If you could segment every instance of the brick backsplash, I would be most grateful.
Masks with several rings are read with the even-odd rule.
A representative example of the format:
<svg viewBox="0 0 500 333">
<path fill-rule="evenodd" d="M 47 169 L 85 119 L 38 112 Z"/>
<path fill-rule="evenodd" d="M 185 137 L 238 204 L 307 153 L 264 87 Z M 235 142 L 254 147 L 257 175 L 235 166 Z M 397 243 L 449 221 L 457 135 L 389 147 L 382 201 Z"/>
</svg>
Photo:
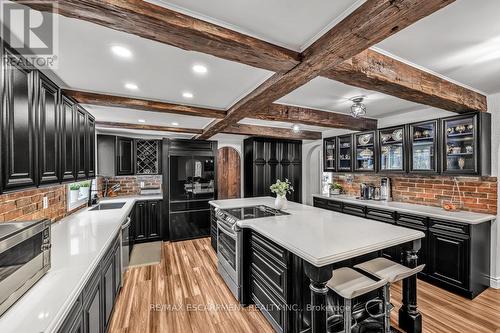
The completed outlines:
<svg viewBox="0 0 500 333">
<path fill-rule="evenodd" d="M 66 203 L 67 199 L 66 185 L 56 185 L 48 187 L 28 189 L 0 195 L 0 222 L 12 221 L 31 220 L 46 218 L 55 222 L 72 213 L 80 209 L 81 207 L 68 212 Z M 43 198 L 48 196 L 49 204 L 49 208 L 43 210 Z"/>
<path fill-rule="evenodd" d="M 109 188 L 118 183 L 120 184 L 121 188 L 116 194 L 116 196 L 122 196 L 139 195 L 141 190 L 140 183 L 143 182 L 145 187 L 161 187 L 162 183 L 162 175 L 142 175 L 140 176 L 127 176 L 105 177 L 97 177 L 97 189 L 101 194 L 104 189 L 105 179 L 107 178 L 109 182 Z"/>
<path fill-rule="evenodd" d="M 390 176 L 393 201 L 436 206 L 441 206 L 442 200 L 451 200 L 455 181 L 455 177 L 443 176 L 424 176 L 403 175 L 399 176 Z M 493 214 L 497 213 L 497 177 L 456 177 L 461 193 L 461 200 L 463 203 L 463 210 L 474 212 Z M 332 180 L 342 185 L 346 194 L 359 196 L 359 187 L 361 183 L 373 184 L 379 187 L 381 176 L 377 175 L 355 174 L 334 174 Z M 348 184 L 347 176 L 352 177 L 352 183 Z M 455 196 L 458 196 L 457 191 L 457 187 L 455 187 Z"/>
</svg>

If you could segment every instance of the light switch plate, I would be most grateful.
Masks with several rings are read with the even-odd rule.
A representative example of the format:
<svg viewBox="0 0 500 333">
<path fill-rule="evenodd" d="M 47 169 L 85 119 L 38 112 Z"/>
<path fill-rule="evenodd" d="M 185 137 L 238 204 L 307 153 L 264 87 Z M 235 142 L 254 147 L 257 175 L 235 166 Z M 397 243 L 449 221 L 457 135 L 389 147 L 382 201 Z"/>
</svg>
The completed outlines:
<svg viewBox="0 0 500 333">
<path fill-rule="evenodd" d="M 43 209 L 47 209 L 49 206 L 49 202 L 48 197 L 43 197 Z"/>
</svg>

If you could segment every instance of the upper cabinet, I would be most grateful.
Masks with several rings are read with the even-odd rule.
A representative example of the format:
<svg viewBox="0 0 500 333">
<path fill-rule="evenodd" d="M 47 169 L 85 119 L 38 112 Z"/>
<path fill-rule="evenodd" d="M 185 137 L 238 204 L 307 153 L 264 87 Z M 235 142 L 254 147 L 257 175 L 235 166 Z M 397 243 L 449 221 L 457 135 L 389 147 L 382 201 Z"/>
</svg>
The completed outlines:
<svg viewBox="0 0 500 333">
<path fill-rule="evenodd" d="M 324 165 L 324 171 L 327 172 L 331 172 L 336 171 L 336 139 L 337 138 L 333 137 L 332 138 L 328 138 L 324 139 L 324 145 L 323 143 L 324 153 L 324 161 L 323 159 Z"/>
<path fill-rule="evenodd" d="M 353 135 L 354 153 L 354 171 L 365 172 L 376 172 L 376 156 L 377 152 L 376 145 L 376 131 L 369 131 L 367 132 L 357 133 Z"/>
<path fill-rule="evenodd" d="M 475 175 L 486 176 L 491 174 L 491 114 L 483 112 L 473 112 L 463 115 L 414 123 L 387 128 L 324 139 L 324 172 L 346 172 L 350 171 L 368 173 L 376 172 L 385 173 L 441 174 L 460 175 Z"/>
<path fill-rule="evenodd" d="M 445 174 L 489 174 L 491 170 L 491 115 L 487 113 L 478 113 L 471 115 L 464 115 L 442 119 L 443 154 L 442 169 Z"/>
<path fill-rule="evenodd" d="M 378 132 L 379 156 L 379 172 L 406 172 L 406 127 L 404 126 L 393 127 L 379 130 Z"/>
<path fill-rule="evenodd" d="M 116 175 L 134 175 L 134 140 L 130 138 L 122 137 L 116 137 Z"/>
<path fill-rule="evenodd" d="M 159 174 L 161 169 L 161 158 L 160 150 L 161 148 L 160 141 L 156 140 L 135 140 L 136 152 L 136 174 L 140 175 Z"/>
<path fill-rule="evenodd" d="M 12 52 L 8 48 L 4 48 L 4 56 L 2 60 L 3 81 L 2 86 L 2 111 L 1 120 L 2 152 L 1 156 L 3 189 L 8 190 L 35 185 L 37 181 L 36 168 L 36 133 L 35 129 L 36 123 L 36 95 L 35 82 L 37 78 L 37 73 L 34 69 L 17 66 L 21 62 L 18 55 Z"/>
<path fill-rule="evenodd" d="M 437 173 L 439 165 L 438 136 L 438 123 L 437 119 L 432 121 L 422 122 L 410 124 L 408 127 L 409 133 L 409 172 L 428 173 Z"/>
<path fill-rule="evenodd" d="M 84 109 L 62 94 L 58 86 L 43 74 L 31 67 L 14 51 L 5 45 L 1 48 L 3 55 L 1 65 L 2 81 L 0 117 L 0 178 L 0 193 L 17 189 L 74 180 L 76 176 L 80 178 L 92 177 L 95 173 L 95 158 L 92 157 L 95 152 L 95 128 L 93 119 Z"/>
</svg>

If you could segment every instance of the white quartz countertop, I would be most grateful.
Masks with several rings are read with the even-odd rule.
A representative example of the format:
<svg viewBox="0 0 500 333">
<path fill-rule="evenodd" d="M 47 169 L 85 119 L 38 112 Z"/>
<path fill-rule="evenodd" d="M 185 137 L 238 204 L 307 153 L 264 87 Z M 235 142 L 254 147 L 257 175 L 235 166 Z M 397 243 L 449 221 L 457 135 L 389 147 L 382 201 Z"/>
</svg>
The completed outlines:
<svg viewBox="0 0 500 333">
<path fill-rule="evenodd" d="M 453 212 L 447 211 L 439 207 L 422 205 L 391 201 L 390 202 L 369 200 L 361 200 L 351 196 L 341 195 L 328 196 L 324 195 L 315 194 L 314 197 L 322 198 L 324 199 L 341 201 L 347 203 L 351 203 L 380 209 L 397 211 L 403 213 L 415 214 L 433 218 L 465 223 L 470 224 L 477 224 L 490 221 L 497 218 L 493 215 L 462 211 Z"/>
<path fill-rule="evenodd" d="M 283 210 L 291 215 L 277 216 L 237 221 L 239 227 L 252 229 L 312 264 L 318 267 L 324 266 L 400 244 L 419 239 L 425 236 L 422 232 L 386 223 L 374 221 L 296 203 L 289 201 L 287 210 Z M 211 205 L 222 209 L 260 205 L 274 207 L 274 198 L 268 197 L 251 198 L 210 201 Z"/>
<path fill-rule="evenodd" d="M 122 222 L 127 218 L 136 201 L 143 200 L 162 200 L 162 195 L 150 195 L 148 196 L 123 197 L 101 200 L 107 202 L 126 202 L 123 208 L 119 209 L 100 211 L 91 211 L 87 208 L 65 218 L 51 226 L 51 239 L 52 243 L 51 254 L 51 269 L 7 311 L 0 318 L 0 332 L 5 333 L 13 332 L 20 333 L 54 332 L 59 328 L 77 298 L 107 249 L 120 231 Z"/>
</svg>

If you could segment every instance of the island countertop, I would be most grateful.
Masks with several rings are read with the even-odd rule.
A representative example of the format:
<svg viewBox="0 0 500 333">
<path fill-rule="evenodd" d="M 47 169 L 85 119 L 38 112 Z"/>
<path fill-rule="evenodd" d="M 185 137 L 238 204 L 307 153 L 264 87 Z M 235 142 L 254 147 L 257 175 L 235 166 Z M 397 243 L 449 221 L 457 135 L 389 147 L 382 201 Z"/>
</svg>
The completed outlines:
<svg viewBox="0 0 500 333">
<path fill-rule="evenodd" d="M 423 232 L 402 227 L 326 210 L 292 202 L 288 202 L 288 208 L 283 210 L 291 215 L 276 216 L 238 221 L 237 225 L 241 228 L 249 228 L 259 233 L 315 266 L 320 267 L 415 240 L 425 237 Z M 252 198 L 221 200 L 210 201 L 211 206 L 222 209 L 260 205 L 274 207 L 274 197 L 257 197 Z"/>
<path fill-rule="evenodd" d="M 352 196 L 342 195 L 329 196 L 325 195 L 315 194 L 312 196 L 328 200 L 333 200 L 370 207 L 379 209 L 396 211 L 402 213 L 406 213 L 420 215 L 432 218 L 440 219 L 469 224 L 476 224 L 488 222 L 497 218 L 493 215 L 463 211 L 449 212 L 439 207 L 406 203 L 393 201 L 386 201 L 364 200 L 358 199 Z"/>
<path fill-rule="evenodd" d="M 11 307 L 0 318 L 0 332 L 7 333 L 54 332 L 58 329 L 95 269 L 104 255 L 107 249 L 120 231 L 122 222 L 127 218 L 136 201 L 145 200 L 162 200 L 162 195 L 146 195 L 142 196 L 120 197 L 105 200 L 101 202 L 125 202 L 124 206 L 120 209 L 100 211 L 91 211 L 87 208 L 68 216 L 51 226 L 51 267 L 49 271 Z"/>
</svg>

